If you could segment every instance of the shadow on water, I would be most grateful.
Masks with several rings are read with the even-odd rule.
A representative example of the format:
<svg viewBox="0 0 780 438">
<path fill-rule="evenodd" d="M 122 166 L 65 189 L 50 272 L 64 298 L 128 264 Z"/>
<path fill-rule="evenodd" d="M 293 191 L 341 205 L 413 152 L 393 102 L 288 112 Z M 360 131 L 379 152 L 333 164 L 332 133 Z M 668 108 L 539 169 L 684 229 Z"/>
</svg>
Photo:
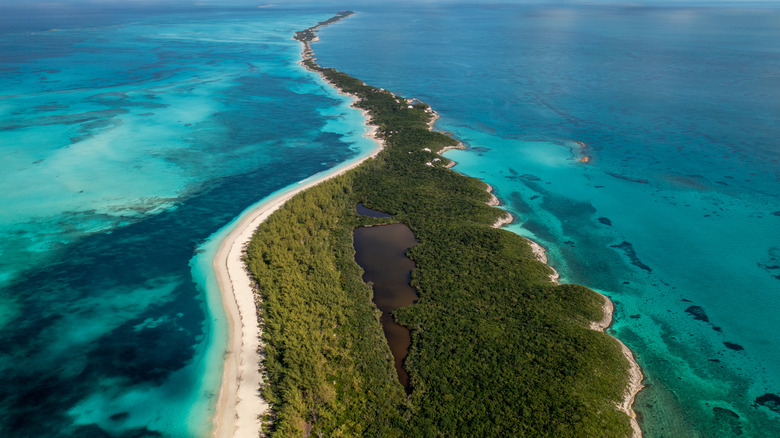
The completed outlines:
<svg viewBox="0 0 780 438">
<path fill-rule="evenodd" d="M 394 359 L 394 363 L 400 383 L 410 392 L 408 376 L 403 367 L 403 361 L 407 355 L 411 341 L 409 329 L 396 323 L 391 313 L 398 308 L 410 305 L 416 302 L 417 296 L 415 289 L 410 286 L 411 274 L 414 264 L 405 254 L 408 249 L 417 243 L 412 231 L 402 223 L 370 227 L 362 227 L 355 229 L 353 234 L 356 253 L 355 259 L 364 270 L 364 281 L 373 283 L 374 302 L 382 312 L 380 320 Z"/>
</svg>

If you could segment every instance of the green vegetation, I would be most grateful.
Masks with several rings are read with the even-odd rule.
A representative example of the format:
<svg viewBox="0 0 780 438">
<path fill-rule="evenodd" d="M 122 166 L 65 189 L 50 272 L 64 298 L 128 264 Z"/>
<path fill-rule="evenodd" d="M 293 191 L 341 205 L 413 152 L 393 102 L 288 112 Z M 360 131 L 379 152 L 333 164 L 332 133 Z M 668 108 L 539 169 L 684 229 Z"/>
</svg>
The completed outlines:
<svg viewBox="0 0 780 438">
<path fill-rule="evenodd" d="M 550 268 L 537 261 L 524 238 L 491 226 L 504 212 L 486 205 L 489 197 L 484 183 L 448 170 L 435 152 L 457 141 L 428 129 L 432 114 L 426 104 L 410 105 L 406 100 L 337 71 L 319 67 L 309 54 L 303 63 L 343 91 L 358 96 L 357 106 L 367 110 L 387 145 L 378 157 L 343 175 L 297 195 L 258 229 L 247 251 L 248 265 L 257 282 L 268 385 L 263 392 L 275 411 L 271 436 L 442 436 L 615 437 L 631 435 L 627 416 L 614 407 L 623 398 L 628 366 L 615 339 L 588 329 L 590 321 L 602 318 L 601 299 L 595 292 L 577 285 L 555 285 L 549 281 Z M 390 353 L 378 320 L 379 312 L 371 301 L 371 289 L 363 283 L 352 245 L 352 230 L 358 226 L 401 221 L 412 229 L 420 243 L 408 252 L 416 264 L 411 284 L 419 289 L 419 303 L 395 311 L 396 319 L 411 330 L 413 343 L 405 364 L 414 390 L 408 398 L 396 378 Z M 396 215 L 391 218 L 371 218 L 357 215 L 356 203 Z"/>
<path fill-rule="evenodd" d="M 296 33 L 294 38 L 299 41 L 303 43 L 308 43 L 315 40 L 316 37 L 315 32 L 318 28 L 323 27 L 336 22 L 353 14 L 353 11 L 344 11 L 338 13 L 334 16 L 327 20 L 319 23 L 315 26 Z"/>
</svg>

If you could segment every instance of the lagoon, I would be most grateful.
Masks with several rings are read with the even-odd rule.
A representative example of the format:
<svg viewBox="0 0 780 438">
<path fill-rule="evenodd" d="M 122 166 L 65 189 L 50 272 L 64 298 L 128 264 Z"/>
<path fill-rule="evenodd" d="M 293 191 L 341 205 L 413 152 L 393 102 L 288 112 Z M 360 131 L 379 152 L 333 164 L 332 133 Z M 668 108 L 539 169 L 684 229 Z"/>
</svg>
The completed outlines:
<svg viewBox="0 0 780 438">
<path fill-rule="evenodd" d="M 355 229 L 353 234 L 356 262 L 365 270 L 363 277 L 366 282 L 371 284 L 374 292 L 373 301 L 382 312 L 380 322 L 394 358 L 394 362 L 400 383 L 410 392 L 408 375 L 403 367 L 403 361 L 407 355 L 411 341 L 409 329 L 395 322 L 392 312 L 399 308 L 414 304 L 418 297 L 415 289 L 410 286 L 411 274 L 415 264 L 406 256 L 406 252 L 417 243 L 412 231 L 404 224 L 391 224 L 382 226 L 362 227 Z"/>
</svg>

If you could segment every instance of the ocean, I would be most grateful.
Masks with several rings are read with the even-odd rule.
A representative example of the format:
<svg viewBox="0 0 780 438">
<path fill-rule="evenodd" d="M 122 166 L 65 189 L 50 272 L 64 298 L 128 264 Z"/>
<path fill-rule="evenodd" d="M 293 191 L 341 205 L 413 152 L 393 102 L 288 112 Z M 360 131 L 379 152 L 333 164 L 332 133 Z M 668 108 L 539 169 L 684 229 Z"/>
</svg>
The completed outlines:
<svg viewBox="0 0 780 438">
<path fill-rule="evenodd" d="M 542 243 L 563 281 L 582 284 L 603 292 L 615 302 L 617 310 L 611 332 L 632 349 L 647 378 L 635 405 L 645 436 L 780 437 L 780 350 L 775 319 L 780 306 L 780 95 L 780 12 L 777 8 L 604 6 L 441 5 L 424 3 L 415 7 L 367 10 L 324 30 L 314 47 L 322 66 L 337 68 L 373 85 L 428 102 L 441 116 L 435 127 L 462 141 L 469 149 L 448 151 L 445 156 L 457 162 L 454 170 L 487 181 L 516 221 L 506 228 Z"/>
<path fill-rule="evenodd" d="M 324 4 L 266 7 L 212 6 L 77 10 L 67 7 L 3 13 L 0 35 L 0 340 L 0 431 L 5 436 L 206 436 L 210 428 L 228 335 L 209 263 L 230 222 L 255 203 L 317 173 L 353 160 L 370 150 L 361 114 L 343 97 L 298 65 L 300 46 L 291 35 L 348 8 L 358 13 L 322 31 L 313 47 L 322 66 L 340 69 L 373 85 L 428 102 L 441 116 L 435 127 L 466 143 L 468 149 L 445 154 L 458 163 L 454 170 L 489 182 L 515 220 L 507 229 L 542 242 L 563 281 L 583 284 L 607 294 L 617 305 L 612 333 L 632 348 L 647 378 L 635 405 L 645 436 L 780 437 L 780 349 L 773 322 L 780 305 L 780 11 L 772 8 L 704 7 L 474 5 L 423 2 L 388 6 Z"/>
<path fill-rule="evenodd" d="M 226 322 L 210 263 L 224 231 L 220 230 L 251 205 L 313 175 L 366 154 L 375 144 L 364 137 L 363 114 L 349 107 L 351 102 L 298 65 L 301 47 L 292 34 L 332 16 L 330 9 L 238 8 L 196 8 L 69 11 L 73 14 L 19 11 L 0 34 L 0 280 L 0 371 L 0 435 L 11 437 L 100 436 L 207 436 L 211 426 L 227 341 Z"/>
</svg>

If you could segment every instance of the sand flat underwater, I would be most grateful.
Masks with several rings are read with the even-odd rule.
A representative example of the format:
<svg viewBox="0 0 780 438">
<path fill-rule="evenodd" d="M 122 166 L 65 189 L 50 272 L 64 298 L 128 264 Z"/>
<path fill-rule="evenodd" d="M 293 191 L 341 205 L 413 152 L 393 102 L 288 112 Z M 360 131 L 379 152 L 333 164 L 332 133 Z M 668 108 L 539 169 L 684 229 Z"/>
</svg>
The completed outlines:
<svg viewBox="0 0 780 438">
<path fill-rule="evenodd" d="M 295 31 L 332 16 L 331 10 L 253 9 L 137 10 L 127 13 L 63 14 L 59 24 L 27 14 L 2 32 L 0 90 L 0 256 L 0 366 L 5 376 L 0 395 L 0 431 L 10 436 L 207 436 L 220 381 L 226 338 L 224 316 L 209 277 L 210 265 L 192 257 L 205 254 L 215 244 L 207 239 L 249 206 L 287 186 L 364 154 L 375 146 L 364 137 L 363 115 L 317 77 L 299 67 L 300 45 L 291 38 Z"/>
<path fill-rule="evenodd" d="M 316 49 L 320 61 L 375 85 L 431 103 L 442 117 L 436 126 L 468 144 L 469 150 L 448 152 L 460 171 L 488 181 L 518 221 L 509 228 L 543 243 L 564 280 L 584 284 L 607 293 L 618 305 L 613 332 L 635 351 L 651 385 L 637 399 L 646 436 L 778 436 L 779 350 L 773 321 L 780 304 L 780 183 L 778 179 L 780 98 L 777 10 L 767 9 L 473 6 L 426 6 L 364 10 L 327 31 Z M 71 26 L 19 19 L 0 33 L 0 176 L 0 366 L 6 378 L 0 393 L 0 430 L 22 436 L 128 435 L 199 436 L 207 433 L 219 379 L 224 325 L 203 262 L 221 234 L 215 232 L 261 198 L 358 155 L 373 144 L 362 142 L 362 115 L 297 64 L 300 48 L 290 35 L 334 14 L 327 5 L 322 12 L 290 9 L 137 12 L 129 15 L 69 13 Z"/>
</svg>

